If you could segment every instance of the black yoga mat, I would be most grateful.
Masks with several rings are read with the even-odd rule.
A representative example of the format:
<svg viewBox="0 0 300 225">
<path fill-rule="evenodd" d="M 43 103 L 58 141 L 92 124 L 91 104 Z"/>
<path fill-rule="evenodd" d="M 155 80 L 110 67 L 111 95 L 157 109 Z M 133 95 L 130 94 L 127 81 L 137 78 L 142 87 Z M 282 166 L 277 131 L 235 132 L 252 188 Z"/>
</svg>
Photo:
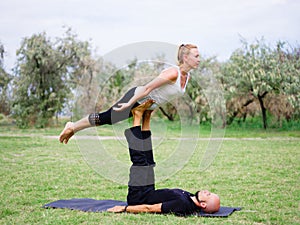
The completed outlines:
<svg viewBox="0 0 300 225">
<path fill-rule="evenodd" d="M 49 203 L 43 206 L 45 208 L 62 208 L 74 210 L 78 210 L 88 212 L 104 212 L 108 209 L 117 205 L 127 206 L 127 203 L 123 201 L 113 200 L 98 200 L 87 198 L 78 198 L 80 199 L 75 199 L 59 200 Z M 205 217 L 227 217 L 233 213 L 234 211 L 238 211 L 242 209 L 239 207 L 227 207 L 221 206 L 218 212 L 212 214 L 201 212 L 201 211 L 194 214 L 193 215 Z"/>
</svg>

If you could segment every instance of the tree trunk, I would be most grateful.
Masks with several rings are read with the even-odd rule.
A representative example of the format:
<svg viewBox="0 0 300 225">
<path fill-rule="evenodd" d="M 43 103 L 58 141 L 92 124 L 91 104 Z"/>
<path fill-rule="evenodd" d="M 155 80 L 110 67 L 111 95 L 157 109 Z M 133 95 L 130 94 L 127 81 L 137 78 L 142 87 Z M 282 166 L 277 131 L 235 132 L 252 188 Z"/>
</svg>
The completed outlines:
<svg viewBox="0 0 300 225">
<path fill-rule="evenodd" d="M 194 111 L 192 106 L 190 105 L 188 105 L 190 112 L 190 124 L 191 126 L 193 121 L 194 115 Z"/>
<path fill-rule="evenodd" d="M 161 107 L 159 107 L 159 108 L 163 114 L 164 115 L 169 119 L 167 120 L 174 121 L 174 118 L 172 114 L 168 115 L 165 110 Z"/>
<path fill-rule="evenodd" d="M 233 112 L 233 114 L 228 120 L 226 124 L 226 125 L 230 125 L 234 120 L 237 115 L 238 115 L 239 111 L 241 111 L 241 109 L 237 109 L 239 110 Z M 254 99 L 249 99 L 243 104 L 242 108 L 246 107 L 254 101 Z M 245 116 L 244 114 L 243 122 L 245 122 L 247 114 Z"/>
<path fill-rule="evenodd" d="M 263 124 L 263 128 L 266 129 L 267 129 L 267 122 L 266 109 L 264 105 L 264 104 L 263 100 L 266 95 L 268 92 L 266 92 L 262 95 L 258 95 L 258 98 L 260 105 L 262 113 Z"/>
<path fill-rule="evenodd" d="M 229 118 L 227 121 L 227 125 L 233 124 L 232 123 L 237 115 L 238 113 L 238 111 L 236 111 L 232 113 L 234 114 L 230 117 Z"/>
</svg>

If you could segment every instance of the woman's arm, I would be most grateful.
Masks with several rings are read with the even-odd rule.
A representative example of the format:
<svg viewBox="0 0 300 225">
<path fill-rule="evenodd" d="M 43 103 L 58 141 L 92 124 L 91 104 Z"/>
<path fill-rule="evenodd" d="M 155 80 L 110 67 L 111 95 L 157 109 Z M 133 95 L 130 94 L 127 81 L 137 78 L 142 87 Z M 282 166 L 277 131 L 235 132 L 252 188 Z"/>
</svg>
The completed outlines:
<svg viewBox="0 0 300 225">
<path fill-rule="evenodd" d="M 164 71 L 157 77 L 147 84 L 143 86 L 138 86 L 133 97 L 126 103 L 120 103 L 117 105 L 121 107 L 118 108 L 116 107 L 112 108 L 116 111 L 121 111 L 137 102 L 140 98 L 141 99 L 146 96 L 153 90 L 164 85 L 168 83 L 175 82 L 177 78 L 178 74 L 178 72 L 176 68 L 171 68 L 169 69 Z"/>
<path fill-rule="evenodd" d="M 132 205 L 125 207 L 127 206 L 116 206 L 107 210 L 108 212 L 112 212 L 116 213 L 125 212 L 125 208 L 126 210 L 126 212 L 133 213 L 161 213 L 161 209 L 162 203 L 158 203 L 158 204 L 149 205 L 145 204 L 139 205 Z"/>
</svg>

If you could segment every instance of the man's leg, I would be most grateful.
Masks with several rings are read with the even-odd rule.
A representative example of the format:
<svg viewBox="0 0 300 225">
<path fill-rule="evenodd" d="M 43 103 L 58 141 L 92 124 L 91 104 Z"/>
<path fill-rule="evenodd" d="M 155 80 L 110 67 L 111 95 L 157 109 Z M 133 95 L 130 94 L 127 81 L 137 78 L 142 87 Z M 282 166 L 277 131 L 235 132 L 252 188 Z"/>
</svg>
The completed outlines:
<svg viewBox="0 0 300 225">
<path fill-rule="evenodd" d="M 144 142 L 144 148 L 147 160 L 148 165 L 152 165 L 155 166 L 155 164 L 153 156 L 152 142 L 151 135 L 150 122 L 152 110 L 146 110 L 143 115 L 142 134 L 142 135 Z"/>
<path fill-rule="evenodd" d="M 155 190 L 155 177 L 154 168 L 156 164 L 155 165 L 153 154 L 151 133 L 150 124 L 151 114 L 153 111 L 148 110 L 144 112 L 143 116 L 142 131 L 143 143 L 144 147 L 144 151 L 146 158 L 148 166 L 148 171 L 147 169 L 148 174 L 147 175 L 149 183 L 147 191 L 147 196 L 150 190 Z"/>
<path fill-rule="evenodd" d="M 150 123 L 151 111 L 147 111 L 146 110 L 153 104 L 154 100 L 149 100 L 132 110 L 133 118 L 133 127 L 125 130 L 125 136 L 127 140 L 130 154 L 130 158 L 133 166 L 146 166 L 154 164 L 153 159 L 148 162 L 145 152 L 152 151 L 151 135 L 150 128 Z M 141 121 L 143 117 L 143 132 L 141 129 Z M 146 112 L 144 116 L 144 114 L 145 110 L 146 111 Z"/>
<path fill-rule="evenodd" d="M 128 143 L 132 164 L 138 166 L 146 166 L 150 164 L 154 164 L 153 155 L 152 156 L 152 161 L 149 157 L 148 163 L 146 155 L 150 155 L 149 154 L 150 149 L 152 153 L 151 133 L 150 128 L 150 123 L 151 115 L 152 111 L 147 110 L 154 102 L 153 100 L 149 100 L 138 106 L 131 111 L 133 116 L 133 127 L 129 129 L 125 130 L 125 135 Z M 141 121 L 143 118 L 143 127 L 141 132 Z"/>
<path fill-rule="evenodd" d="M 137 109 L 136 110 L 132 110 L 133 116 L 133 127 L 126 129 L 124 133 L 127 141 L 130 155 L 131 163 L 132 161 L 132 166 L 145 166 L 147 165 L 147 161 L 145 156 L 143 144 L 143 140 L 141 128 L 141 121 L 144 111 L 143 107 L 144 103 L 143 106 L 137 107 Z"/>
<path fill-rule="evenodd" d="M 147 130 L 143 131 L 141 129 L 141 120 L 145 110 L 151 106 L 153 102 L 149 101 L 134 109 L 132 112 L 134 118 L 133 123 L 133 127 L 125 131 L 125 135 L 128 143 L 129 148 L 130 156 L 132 163 L 130 170 L 128 189 L 127 201 L 129 205 L 142 204 L 144 202 L 148 192 L 154 189 L 154 178 L 153 165 L 149 165 L 146 152 L 149 151 L 147 148 L 145 152 L 145 148 L 143 134 L 145 132 L 151 134 L 147 127 L 147 122 L 150 126 L 150 118 L 147 118 L 143 124 Z"/>
</svg>

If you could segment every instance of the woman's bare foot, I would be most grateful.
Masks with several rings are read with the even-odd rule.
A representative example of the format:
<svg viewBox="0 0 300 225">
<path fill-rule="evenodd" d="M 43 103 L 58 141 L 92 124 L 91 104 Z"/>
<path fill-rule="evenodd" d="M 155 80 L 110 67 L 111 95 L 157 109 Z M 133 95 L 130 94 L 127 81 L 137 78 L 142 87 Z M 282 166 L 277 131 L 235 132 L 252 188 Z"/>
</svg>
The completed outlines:
<svg viewBox="0 0 300 225">
<path fill-rule="evenodd" d="M 61 133 L 59 137 L 59 141 L 62 143 L 63 143 L 67 144 L 69 140 L 74 134 L 74 123 L 72 122 L 67 122 L 67 124 L 66 124 L 64 129 Z"/>
</svg>

